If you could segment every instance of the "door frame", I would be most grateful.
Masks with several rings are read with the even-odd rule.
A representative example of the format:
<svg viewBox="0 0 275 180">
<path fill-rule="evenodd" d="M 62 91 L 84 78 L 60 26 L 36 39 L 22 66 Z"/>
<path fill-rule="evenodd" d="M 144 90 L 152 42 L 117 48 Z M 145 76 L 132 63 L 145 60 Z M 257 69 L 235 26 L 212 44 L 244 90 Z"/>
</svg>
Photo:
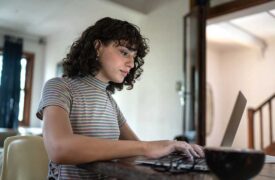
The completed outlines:
<svg viewBox="0 0 275 180">
<path fill-rule="evenodd" d="M 229 2 L 215 6 L 211 7 L 208 7 L 211 5 L 208 5 L 207 19 L 209 19 L 220 16 L 238 11 L 249 8 L 255 6 L 261 5 L 270 2 L 274 1 L 272 0 L 234 0 L 236 1 Z M 198 6 L 198 1 L 200 0 L 190 0 L 190 11 L 197 6 Z"/>
</svg>

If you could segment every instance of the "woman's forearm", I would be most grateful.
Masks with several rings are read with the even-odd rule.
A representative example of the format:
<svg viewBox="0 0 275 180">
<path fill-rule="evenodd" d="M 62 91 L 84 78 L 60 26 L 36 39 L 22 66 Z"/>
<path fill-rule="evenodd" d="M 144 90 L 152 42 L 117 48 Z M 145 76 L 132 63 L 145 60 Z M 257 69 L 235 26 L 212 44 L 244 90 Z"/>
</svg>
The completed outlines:
<svg viewBox="0 0 275 180">
<path fill-rule="evenodd" d="M 80 135 L 72 135 L 58 140 L 48 149 L 48 153 L 50 154 L 52 161 L 62 164 L 77 164 L 96 161 L 100 161 L 137 156 L 144 156 L 146 151 L 146 142 L 137 141 L 121 140 L 115 140 L 103 139 L 88 137 Z"/>
</svg>

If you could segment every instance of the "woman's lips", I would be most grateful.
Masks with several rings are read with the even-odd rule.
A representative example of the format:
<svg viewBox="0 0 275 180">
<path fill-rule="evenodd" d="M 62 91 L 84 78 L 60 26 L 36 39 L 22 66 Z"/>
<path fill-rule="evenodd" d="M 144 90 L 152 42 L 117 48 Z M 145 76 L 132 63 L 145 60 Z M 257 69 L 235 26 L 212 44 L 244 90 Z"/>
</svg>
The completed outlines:
<svg viewBox="0 0 275 180">
<path fill-rule="evenodd" d="M 120 70 L 123 76 L 126 77 L 128 73 L 128 71 L 126 71 Z"/>
</svg>

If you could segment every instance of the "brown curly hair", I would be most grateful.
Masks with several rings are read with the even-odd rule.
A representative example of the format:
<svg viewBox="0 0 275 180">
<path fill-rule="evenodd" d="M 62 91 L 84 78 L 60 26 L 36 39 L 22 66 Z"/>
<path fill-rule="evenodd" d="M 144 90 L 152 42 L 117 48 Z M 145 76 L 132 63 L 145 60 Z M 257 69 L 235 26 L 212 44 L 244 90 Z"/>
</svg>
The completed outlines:
<svg viewBox="0 0 275 180">
<path fill-rule="evenodd" d="M 100 40 L 104 45 L 108 45 L 111 42 L 115 42 L 128 48 L 137 51 L 137 54 L 134 60 L 134 66 L 126 77 L 122 83 L 118 83 L 110 82 L 107 88 L 110 92 L 114 93 L 116 88 L 118 91 L 123 89 L 124 85 L 128 86 L 127 89 L 132 89 L 136 79 L 140 76 L 143 71 L 142 66 L 144 63 L 144 58 L 149 51 L 149 48 L 147 44 L 147 39 L 142 36 L 138 27 L 126 21 L 115 19 L 109 17 L 105 17 L 105 18 L 98 20 L 94 25 L 87 28 L 82 34 L 79 39 L 75 41 L 72 45 L 68 54 L 63 60 L 63 66 L 64 72 L 63 77 L 67 76 L 73 78 L 78 76 L 82 77 L 88 75 L 95 76 L 101 68 L 100 62 L 96 60 L 97 54 L 95 47 L 95 41 Z"/>
</svg>

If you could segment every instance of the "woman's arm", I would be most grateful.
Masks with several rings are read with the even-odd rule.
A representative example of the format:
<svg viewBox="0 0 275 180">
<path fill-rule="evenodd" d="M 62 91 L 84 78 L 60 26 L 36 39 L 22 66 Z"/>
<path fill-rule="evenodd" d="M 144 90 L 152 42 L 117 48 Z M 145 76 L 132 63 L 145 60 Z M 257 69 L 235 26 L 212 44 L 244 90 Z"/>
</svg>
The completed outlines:
<svg viewBox="0 0 275 180">
<path fill-rule="evenodd" d="M 116 158 L 135 156 L 140 155 L 144 155 L 144 149 L 145 144 L 141 142 L 129 141 L 122 141 L 103 139 L 88 137 L 80 135 L 74 134 L 71 127 L 69 119 L 68 114 L 63 108 L 56 106 L 49 106 L 44 109 L 43 122 L 44 120 L 43 136 L 47 152 L 51 160 L 58 163 L 67 164 L 75 164 L 94 161 L 104 160 L 108 160 Z"/>
<path fill-rule="evenodd" d="M 139 141 L 139 139 L 129 126 L 126 121 L 120 128 L 120 135 L 119 139 L 122 140 L 130 140 Z"/>
<path fill-rule="evenodd" d="M 47 106 L 43 112 L 43 119 L 44 123 L 43 130 L 43 136 L 45 145 L 49 158 L 54 162 L 62 164 L 77 164 L 95 161 L 107 160 L 137 156 L 144 156 L 150 158 L 156 158 L 164 156 L 176 150 L 199 156 L 198 154 L 204 155 L 201 148 L 192 146 L 184 142 L 170 141 L 155 141 L 149 142 L 125 140 L 115 140 L 95 138 L 81 135 L 73 134 L 72 128 L 70 124 L 68 113 L 63 108 L 56 106 Z"/>
</svg>

